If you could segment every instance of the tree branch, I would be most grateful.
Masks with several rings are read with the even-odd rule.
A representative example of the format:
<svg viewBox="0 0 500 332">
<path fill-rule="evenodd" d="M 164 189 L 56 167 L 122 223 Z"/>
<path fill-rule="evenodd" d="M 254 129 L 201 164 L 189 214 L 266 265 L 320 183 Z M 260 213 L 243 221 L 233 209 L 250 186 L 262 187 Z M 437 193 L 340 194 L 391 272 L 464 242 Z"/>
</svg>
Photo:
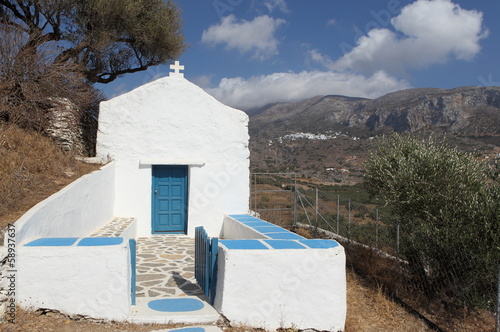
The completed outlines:
<svg viewBox="0 0 500 332">
<path fill-rule="evenodd" d="M 30 33 L 30 31 L 21 25 L 15 22 L 9 21 L 2 21 L 2 24 L 4 24 L 15 28 L 19 30 L 28 34 Z"/>
<path fill-rule="evenodd" d="M 12 14 L 25 23 L 26 23 L 25 18 L 18 10 L 16 6 L 12 4 L 8 1 L 2 0 L 0 0 L 0 5 L 2 5 L 4 6 L 12 12 Z"/>
<path fill-rule="evenodd" d="M 151 66 L 156 65 L 151 63 L 152 64 L 149 64 L 134 68 L 130 68 L 122 70 L 120 70 L 110 73 L 106 73 L 96 74 L 92 72 L 85 73 L 88 80 L 94 83 L 101 83 L 105 84 L 109 83 L 113 81 L 120 76 L 126 74 L 133 73 L 145 70 L 149 68 Z"/>
</svg>

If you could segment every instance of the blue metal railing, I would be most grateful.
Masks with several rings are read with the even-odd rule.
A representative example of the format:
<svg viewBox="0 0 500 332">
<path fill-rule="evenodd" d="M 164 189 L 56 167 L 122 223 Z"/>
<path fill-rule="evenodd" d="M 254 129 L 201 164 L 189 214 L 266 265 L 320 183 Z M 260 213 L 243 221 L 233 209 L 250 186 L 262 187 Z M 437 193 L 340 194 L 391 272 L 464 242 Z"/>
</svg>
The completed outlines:
<svg viewBox="0 0 500 332">
<path fill-rule="evenodd" d="M 195 277 L 199 285 L 202 289 L 204 293 L 209 299 L 211 304 L 213 304 L 215 297 L 215 292 L 217 277 L 217 263 L 218 241 L 217 237 L 210 239 L 203 226 L 199 227 L 195 228 Z"/>
<path fill-rule="evenodd" d="M 131 303 L 132 305 L 136 305 L 136 240 L 134 239 L 130 239 L 129 242 L 130 251 L 131 269 Z"/>
</svg>

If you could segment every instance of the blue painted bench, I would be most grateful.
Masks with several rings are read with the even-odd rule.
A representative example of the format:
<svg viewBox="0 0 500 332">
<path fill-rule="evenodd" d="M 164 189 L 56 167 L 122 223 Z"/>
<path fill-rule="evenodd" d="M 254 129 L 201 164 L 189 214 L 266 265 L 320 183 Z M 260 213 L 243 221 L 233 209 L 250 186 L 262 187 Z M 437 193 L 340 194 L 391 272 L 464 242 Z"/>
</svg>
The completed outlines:
<svg viewBox="0 0 500 332">
<path fill-rule="evenodd" d="M 308 239 L 268 222 L 249 215 L 238 214 L 225 216 L 218 251 L 218 277 L 214 305 L 215 309 L 236 324 L 240 323 L 270 329 L 275 329 L 285 326 L 294 326 L 300 328 L 313 328 L 317 330 L 342 330 L 345 322 L 346 302 L 345 254 L 343 248 L 335 240 L 315 239 Z"/>
<path fill-rule="evenodd" d="M 105 247 L 122 245 L 127 239 L 123 237 L 86 237 L 82 238 L 72 237 L 62 237 L 58 238 L 54 237 L 48 238 L 40 238 L 24 244 L 24 247 L 43 247 L 50 250 L 50 247 Z M 130 290 L 131 304 L 135 306 L 136 302 L 136 240 L 132 238 L 133 239 L 128 239 L 129 261 L 130 267 Z M 74 260 L 78 261 L 82 254 L 74 256 Z M 89 269 L 93 269 L 90 265 Z"/>
<path fill-rule="evenodd" d="M 100 246 L 119 245 L 125 240 L 121 237 L 88 237 L 84 238 L 70 237 L 65 238 L 40 238 L 32 241 L 24 245 L 28 247 L 53 247 L 76 246 Z"/>
<path fill-rule="evenodd" d="M 218 242 L 230 249 L 311 249 L 332 248 L 339 245 L 336 241 L 332 240 L 314 239 L 307 239 L 297 234 L 278 226 L 258 218 L 248 215 L 229 215 L 224 219 L 224 223 L 222 235 L 223 239 Z"/>
</svg>

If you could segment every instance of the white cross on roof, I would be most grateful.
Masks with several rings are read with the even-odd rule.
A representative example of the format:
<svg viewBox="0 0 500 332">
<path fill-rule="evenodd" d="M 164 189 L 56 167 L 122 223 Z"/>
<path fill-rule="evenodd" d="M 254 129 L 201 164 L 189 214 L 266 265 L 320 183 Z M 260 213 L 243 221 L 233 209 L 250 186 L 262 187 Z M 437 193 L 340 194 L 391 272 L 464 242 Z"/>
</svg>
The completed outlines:
<svg viewBox="0 0 500 332">
<path fill-rule="evenodd" d="M 174 70 L 174 72 L 170 72 L 169 75 L 170 76 L 178 76 L 182 77 L 185 75 L 179 71 L 182 70 L 184 70 L 184 65 L 180 65 L 179 61 L 175 61 L 173 65 L 170 65 L 170 69 L 173 70 Z"/>
</svg>

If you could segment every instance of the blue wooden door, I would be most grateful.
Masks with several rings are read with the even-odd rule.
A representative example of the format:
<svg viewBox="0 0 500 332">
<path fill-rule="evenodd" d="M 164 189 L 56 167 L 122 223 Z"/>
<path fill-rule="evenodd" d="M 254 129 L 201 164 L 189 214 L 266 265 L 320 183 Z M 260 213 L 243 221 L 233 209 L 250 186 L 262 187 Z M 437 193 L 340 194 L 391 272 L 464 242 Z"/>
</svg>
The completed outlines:
<svg viewBox="0 0 500 332">
<path fill-rule="evenodd" d="M 152 229 L 153 233 L 162 233 L 166 232 L 175 233 L 186 233 L 187 219 L 187 199 L 188 171 L 187 166 L 153 166 L 152 209 L 153 213 L 152 220 Z"/>
</svg>

